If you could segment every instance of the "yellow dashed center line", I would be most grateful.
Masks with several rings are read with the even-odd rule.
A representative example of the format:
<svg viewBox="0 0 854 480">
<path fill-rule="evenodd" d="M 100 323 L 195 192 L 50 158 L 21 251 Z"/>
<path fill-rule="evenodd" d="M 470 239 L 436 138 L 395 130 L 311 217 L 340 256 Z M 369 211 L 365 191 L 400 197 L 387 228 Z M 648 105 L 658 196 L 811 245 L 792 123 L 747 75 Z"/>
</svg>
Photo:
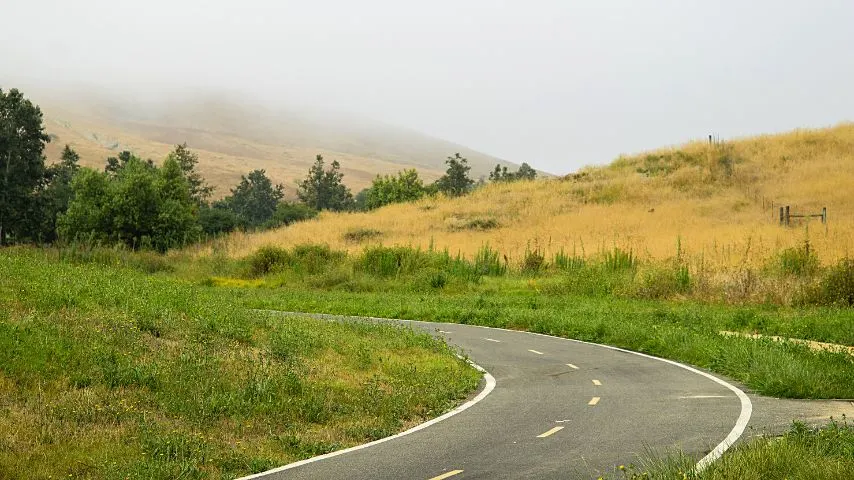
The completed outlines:
<svg viewBox="0 0 854 480">
<path fill-rule="evenodd" d="M 602 384 L 599 380 L 593 379 L 592 382 L 595 386 L 601 386 Z"/>
<path fill-rule="evenodd" d="M 440 475 L 431 478 L 428 480 L 441 480 L 463 473 L 463 470 L 453 470 Z"/>
<path fill-rule="evenodd" d="M 567 363 L 569 364 L 565 364 L 569 367 L 576 370 L 580 368 L 573 364 L 571 364 Z"/>
<path fill-rule="evenodd" d="M 537 438 L 544 438 L 554 434 L 555 433 L 563 429 L 565 427 L 561 426 L 557 426 L 537 436 Z"/>
<path fill-rule="evenodd" d="M 593 406 L 597 405 L 600 400 L 600 397 L 593 397 L 588 404 L 588 405 Z"/>
<path fill-rule="evenodd" d="M 539 355 L 543 355 L 543 352 L 540 352 L 536 350 L 530 349 L 528 351 Z"/>
</svg>

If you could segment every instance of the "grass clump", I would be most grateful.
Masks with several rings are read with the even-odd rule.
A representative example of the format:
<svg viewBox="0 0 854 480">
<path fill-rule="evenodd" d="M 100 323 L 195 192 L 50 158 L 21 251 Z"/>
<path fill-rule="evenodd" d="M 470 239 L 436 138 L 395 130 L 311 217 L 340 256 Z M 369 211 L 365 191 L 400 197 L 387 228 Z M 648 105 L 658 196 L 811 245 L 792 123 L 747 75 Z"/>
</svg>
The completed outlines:
<svg viewBox="0 0 854 480">
<path fill-rule="evenodd" d="M 343 235 L 344 240 L 349 243 L 361 243 L 365 241 L 378 239 L 382 237 L 382 232 L 378 230 L 369 228 L 356 228 L 347 231 Z"/>
<path fill-rule="evenodd" d="M 844 419 L 840 421 L 831 421 L 828 425 L 820 427 L 810 427 L 798 422 L 794 423 L 787 433 L 779 437 L 758 438 L 739 445 L 725 453 L 723 457 L 698 474 L 695 470 L 692 459 L 684 455 L 676 455 L 661 457 L 649 452 L 643 456 L 640 467 L 634 467 L 620 474 L 624 478 L 720 480 L 737 478 L 774 479 L 838 479 L 854 477 L 854 427 Z"/>
</svg>

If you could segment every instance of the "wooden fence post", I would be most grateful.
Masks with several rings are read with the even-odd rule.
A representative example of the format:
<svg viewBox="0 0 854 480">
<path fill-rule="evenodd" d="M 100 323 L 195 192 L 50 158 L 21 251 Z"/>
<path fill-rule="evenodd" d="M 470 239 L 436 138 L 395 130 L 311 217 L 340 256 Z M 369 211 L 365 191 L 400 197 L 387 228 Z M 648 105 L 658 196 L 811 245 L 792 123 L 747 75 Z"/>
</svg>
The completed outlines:
<svg viewBox="0 0 854 480">
<path fill-rule="evenodd" d="M 825 224 L 827 223 L 827 208 L 825 207 L 823 207 L 821 216 L 822 220 L 822 223 Z"/>
<path fill-rule="evenodd" d="M 786 206 L 785 207 L 785 225 L 788 226 L 790 225 L 790 206 L 788 205 Z"/>
</svg>

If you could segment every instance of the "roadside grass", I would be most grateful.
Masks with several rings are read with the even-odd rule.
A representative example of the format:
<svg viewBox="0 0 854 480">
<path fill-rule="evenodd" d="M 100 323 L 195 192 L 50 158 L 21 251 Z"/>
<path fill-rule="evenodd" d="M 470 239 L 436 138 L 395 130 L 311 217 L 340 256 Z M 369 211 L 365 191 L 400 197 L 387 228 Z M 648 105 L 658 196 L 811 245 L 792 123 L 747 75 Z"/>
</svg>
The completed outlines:
<svg viewBox="0 0 854 480">
<path fill-rule="evenodd" d="M 687 363 L 735 378 L 760 393 L 780 397 L 803 398 L 854 398 L 854 356 L 841 353 L 813 351 L 799 343 L 721 335 L 722 331 L 754 333 L 854 346 L 854 309 L 842 306 L 784 306 L 770 303 L 733 305 L 687 299 L 667 301 L 667 296 L 643 294 L 643 289 L 652 289 L 649 278 L 640 274 L 651 267 L 639 261 L 630 251 L 615 249 L 599 261 L 580 262 L 564 259 L 562 269 L 510 269 L 497 251 L 484 244 L 474 260 L 452 255 L 448 251 L 420 250 L 416 248 L 369 246 L 359 256 L 331 249 L 327 246 L 303 245 L 288 249 L 268 246 L 243 259 L 231 260 L 223 256 L 210 256 L 200 262 L 179 253 L 167 257 L 170 269 L 157 275 L 178 276 L 212 296 L 225 295 L 250 308 L 468 323 L 537 332 L 622 347 Z M 686 282 L 679 279 L 678 265 L 652 265 L 672 275 L 657 276 L 675 289 Z M 126 260 L 127 264 L 144 271 L 150 261 Z M 848 266 L 843 264 L 844 281 L 836 282 L 846 292 Z"/>
<path fill-rule="evenodd" d="M 205 287 L 128 268 L 89 262 L 56 261 L 49 252 L 30 249 L 0 250 L 0 433 L 0 478 L 231 478 L 390 435 L 453 406 L 477 386 L 479 374 L 453 355 L 452 349 L 428 336 L 390 325 L 328 322 L 309 318 L 282 318 L 248 311 L 224 289 Z"/>
<path fill-rule="evenodd" d="M 703 480 L 746 479 L 793 480 L 854 478 L 854 427 L 844 420 L 834 421 L 823 427 L 810 427 L 798 422 L 794 423 L 788 432 L 779 437 L 756 438 L 741 444 L 726 452 L 722 458 L 708 466 L 704 471 L 697 473 L 694 468 L 694 460 L 682 454 L 670 455 L 657 455 L 652 452 L 645 452 L 639 466 L 632 465 L 619 470 L 607 478 L 629 480 L 655 479 L 680 480 L 690 479 Z"/>
<path fill-rule="evenodd" d="M 454 294 L 430 294 L 395 292 L 351 292 L 289 289 L 286 296 L 276 289 L 258 288 L 229 290 L 248 307 L 254 308 L 382 317 L 471 324 L 522 330 L 617 346 L 683 362 L 726 375 L 743 383 L 758 393 L 778 397 L 803 398 L 854 398 L 854 357 L 843 353 L 817 352 L 799 344 L 721 336 L 717 327 L 740 313 L 740 309 L 729 307 L 590 297 L 544 295 L 535 291 L 502 292 L 478 291 Z M 771 317 L 773 312 L 760 312 Z"/>
</svg>

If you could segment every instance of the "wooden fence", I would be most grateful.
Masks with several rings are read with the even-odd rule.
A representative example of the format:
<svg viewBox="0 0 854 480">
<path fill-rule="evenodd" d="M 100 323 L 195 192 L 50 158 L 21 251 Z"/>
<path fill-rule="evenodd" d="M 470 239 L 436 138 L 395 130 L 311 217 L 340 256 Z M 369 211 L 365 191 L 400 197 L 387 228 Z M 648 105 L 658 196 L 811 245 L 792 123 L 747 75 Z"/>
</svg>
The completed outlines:
<svg viewBox="0 0 854 480">
<path fill-rule="evenodd" d="M 780 225 L 790 226 L 792 218 L 820 218 L 822 223 L 823 224 L 827 224 L 827 208 L 823 206 L 821 213 L 813 214 L 795 214 L 791 213 L 789 205 L 779 207 L 779 221 Z"/>
</svg>

